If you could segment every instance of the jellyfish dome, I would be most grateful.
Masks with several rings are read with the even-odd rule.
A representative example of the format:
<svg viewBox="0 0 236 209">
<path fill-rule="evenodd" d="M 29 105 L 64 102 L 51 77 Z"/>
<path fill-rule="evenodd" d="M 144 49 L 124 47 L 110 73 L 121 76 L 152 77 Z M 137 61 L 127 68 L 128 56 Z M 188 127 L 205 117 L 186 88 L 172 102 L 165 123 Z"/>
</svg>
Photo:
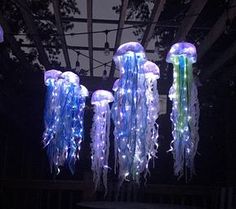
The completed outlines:
<svg viewBox="0 0 236 209">
<path fill-rule="evenodd" d="M 51 81 L 53 81 L 57 80 L 59 76 L 62 72 L 57 70 L 52 69 L 52 70 L 45 71 L 44 76 L 44 82 L 47 87 L 49 85 Z"/>
<path fill-rule="evenodd" d="M 93 172 L 93 179 L 95 186 L 95 191 L 101 183 L 101 181 L 105 188 L 105 195 L 107 192 L 107 174 L 109 166 L 108 167 L 109 150 L 110 144 L 109 140 L 110 130 L 110 110 L 109 103 L 114 101 L 112 93 L 108 91 L 104 90 L 98 90 L 93 93 L 92 97 L 91 102 L 94 106 L 94 112 L 93 123 L 91 133 L 91 137 L 92 141 L 91 146 L 91 150 L 92 154 L 91 159 L 92 163 L 91 168 Z"/>
<path fill-rule="evenodd" d="M 160 71 L 158 66 L 154 63 L 150 61 L 146 61 L 144 64 L 144 73 L 146 77 L 155 79 L 155 80 L 160 78 Z"/>
<path fill-rule="evenodd" d="M 104 90 L 98 90 L 94 92 L 91 99 L 91 104 L 96 105 L 109 104 L 107 103 L 113 102 L 114 98 L 111 92 Z"/>
<path fill-rule="evenodd" d="M 177 43 L 173 45 L 172 46 L 170 50 L 167 55 L 166 60 L 167 63 L 174 63 L 173 58 L 178 55 L 186 55 L 184 56 L 188 57 L 189 61 L 191 61 L 191 63 L 196 63 L 197 57 L 196 48 L 193 44 L 186 42 L 180 42 L 182 43 Z"/>
<path fill-rule="evenodd" d="M 2 26 L 0 24 L 0 43 L 4 42 L 4 32 Z"/>
<path fill-rule="evenodd" d="M 145 52 L 143 47 L 140 43 L 136 42 L 129 42 L 121 45 L 117 50 L 114 56 L 113 55 L 113 59 L 116 65 L 119 69 L 120 70 L 120 74 L 123 75 L 125 69 L 123 64 L 127 59 L 132 60 L 133 60 L 133 66 L 136 62 L 138 64 L 142 64 L 146 61 L 146 57 Z M 134 58 L 136 59 L 131 59 Z"/>
<path fill-rule="evenodd" d="M 61 79 L 63 79 L 68 82 L 72 84 L 79 84 L 80 82 L 79 76 L 76 74 L 70 71 L 65 71 L 67 72 L 63 72 L 60 76 Z"/>
<path fill-rule="evenodd" d="M 81 96 L 86 97 L 90 96 L 89 95 L 89 92 L 87 88 L 83 85 L 80 85 L 80 92 Z"/>
</svg>

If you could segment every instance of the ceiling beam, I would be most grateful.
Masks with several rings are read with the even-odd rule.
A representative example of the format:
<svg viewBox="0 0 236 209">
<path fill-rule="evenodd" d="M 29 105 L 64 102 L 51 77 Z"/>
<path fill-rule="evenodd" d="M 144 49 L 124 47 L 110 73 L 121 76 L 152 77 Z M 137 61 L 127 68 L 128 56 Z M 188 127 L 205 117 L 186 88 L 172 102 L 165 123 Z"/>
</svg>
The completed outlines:
<svg viewBox="0 0 236 209">
<path fill-rule="evenodd" d="M 119 24 L 119 20 L 111 19 L 92 19 L 94 25 L 95 24 L 108 24 L 115 25 Z M 66 23 L 70 22 L 83 23 L 87 23 L 87 18 L 66 17 L 61 17 L 61 21 Z M 179 26 L 178 24 L 168 23 L 170 24 L 163 23 L 160 21 L 159 23 L 155 23 L 157 27 L 168 28 L 179 28 Z M 127 25 L 134 25 L 132 26 L 141 25 L 146 25 L 150 23 L 150 22 L 139 21 L 125 20 L 124 24 Z M 50 21 L 54 22 L 54 19 L 50 17 L 45 17 L 33 16 L 38 20 Z M 205 27 L 196 26 L 192 27 L 192 30 L 199 30 L 208 31 L 212 28 L 208 27 Z"/>
<path fill-rule="evenodd" d="M 116 38 L 114 48 L 115 49 L 114 54 L 116 50 L 119 46 L 121 41 L 122 33 L 123 30 L 122 29 L 124 26 L 126 15 L 128 4 L 128 0 L 123 0 L 122 2 L 120 15 L 119 18 L 118 26 L 117 30 L 118 29 L 116 34 Z M 115 65 L 113 61 L 112 64 L 109 77 L 111 78 L 114 77 L 115 69 Z"/>
<path fill-rule="evenodd" d="M 78 51 L 76 50 L 80 51 L 78 50 L 84 51 L 88 51 L 89 48 L 86 46 L 74 46 L 68 45 L 67 48 L 73 50 Z M 35 45 L 33 44 L 29 44 L 23 43 L 19 46 L 29 48 L 35 48 Z M 104 47 L 93 47 L 92 50 L 95 51 L 104 51 Z M 57 46 L 48 45 L 44 45 L 45 48 L 58 48 L 58 46 L 56 47 Z M 154 53 L 154 50 L 145 50 L 146 53 Z M 112 50 L 114 53 L 115 49 L 113 48 L 109 48 L 111 52 Z"/>
<path fill-rule="evenodd" d="M 203 9 L 207 2 L 207 0 L 193 0 L 191 3 L 190 7 L 185 15 L 185 17 L 182 22 L 177 32 L 173 42 L 174 43 L 181 41 L 185 41 L 187 35 L 191 29 L 193 25 Z"/>
<path fill-rule="evenodd" d="M 155 28 L 162 11 L 163 11 L 166 0 L 155 0 L 155 2 L 154 6 L 152 10 L 150 24 L 148 24 L 144 33 L 141 43 L 144 48 L 146 48 L 149 42 L 152 38 Z"/>
<path fill-rule="evenodd" d="M 235 41 L 222 53 L 221 53 L 220 57 L 219 57 L 216 59 L 214 61 L 209 67 L 207 67 L 205 71 L 202 71 L 201 80 L 203 81 L 210 77 L 213 73 L 223 66 L 225 63 L 236 55 L 236 41 Z"/>
<path fill-rule="evenodd" d="M 231 0 L 230 3 L 228 12 L 226 11 L 222 14 L 213 26 L 209 32 L 201 43 L 198 50 L 198 60 L 200 60 L 206 53 L 226 29 L 226 23 L 227 17 L 232 23 L 232 21 L 236 16 L 236 0 Z"/>
<path fill-rule="evenodd" d="M 93 8 L 93 0 L 87 0 L 87 23 L 88 39 L 88 45 L 89 55 L 90 59 L 89 60 L 90 76 L 93 76 L 93 36 L 92 32 L 93 32 L 92 24 Z"/>
<path fill-rule="evenodd" d="M 11 34 L 11 30 L 8 24 L 8 21 L 4 18 L 2 13 L 0 11 L 0 23 L 3 28 L 4 32 L 5 32 L 4 35 L 6 40 L 10 45 L 10 47 L 13 53 L 18 59 L 25 69 L 30 70 L 34 69 L 32 68 L 34 67 L 30 65 L 28 60 L 26 59 L 26 55 L 24 51 L 21 48 L 19 42 L 17 42 L 17 41 L 13 35 L 9 35 Z"/>
<path fill-rule="evenodd" d="M 38 30 L 32 14 L 29 7 L 28 6 L 26 1 L 24 0 L 14 0 L 15 4 L 19 7 L 28 30 L 28 32 L 32 39 L 37 49 L 38 53 L 38 57 L 39 61 L 46 69 L 47 70 L 51 68 L 50 61 L 49 63 L 48 57 L 46 53 L 42 44 L 41 38 L 37 35 L 34 34 L 38 34 Z"/>
<path fill-rule="evenodd" d="M 71 69 L 70 59 L 69 57 L 66 41 L 64 34 L 64 32 L 62 26 L 60 11 L 60 9 L 59 0 L 53 0 L 53 8 L 55 16 L 56 27 L 58 32 L 59 38 L 61 41 L 62 48 L 65 60 L 65 61 L 67 68 Z"/>
</svg>

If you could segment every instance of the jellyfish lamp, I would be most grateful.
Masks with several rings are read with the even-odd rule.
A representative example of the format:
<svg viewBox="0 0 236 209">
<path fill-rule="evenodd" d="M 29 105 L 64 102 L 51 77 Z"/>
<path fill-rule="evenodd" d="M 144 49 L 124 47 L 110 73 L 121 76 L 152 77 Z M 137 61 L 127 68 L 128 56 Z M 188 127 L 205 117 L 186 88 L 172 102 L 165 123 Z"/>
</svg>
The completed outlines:
<svg viewBox="0 0 236 209">
<path fill-rule="evenodd" d="M 44 117 L 45 123 L 45 130 L 43 136 L 43 143 L 47 150 L 51 172 L 53 168 L 59 173 L 60 171 L 60 166 L 67 165 L 72 173 L 74 173 L 74 167 L 76 159 L 79 157 L 80 144 L 81 144 L 83 137 L 83 118 L 82 118 L 84 109 L 85 95 L 81 89 L 85 88 L 81 88 L 79 78 L 77 75 L 71 72 L 62 72 L 54 70 L 50 70 L 45 72 L 44 80 L 47 87 L 47 93 L 46 100 Z"/>
<path fill-rule="evenodd" d="M 114 131 L 114 135 L 115 165 L 118 171 L 118 175 L 120 180 L 120 186 L 124 180 L 133 180 L 139 184 L 141 175 L 142 174 L 146 174 L 148 170 L 148 156 L 146 144 L 146 131 L 148 123 L 147 121 L 148 107 L 146 102 L 145 79 L 143 65 L 146 61 L 146 57 L 143 46 L 136 42 L 128 42 L 120 46 L 113 57 L 115 63 L 120 72 L 120 79 L 113 84 L 114 96 L 114 102 L 112 106 L 112 117 L 115 126 Z"/>
<path fill-rule="evenodd" d="M 199 104 L 197 94 L 197 88 L 193 79 L 192 64 L 196 62 L 196 49 L 194 45 L 186 42 L 177 43 L 172 46 L 167 56 L 166 61 L 173 64 L 173 83 L 169 91 L 169 97 L 172 102 L 172 107 L 171 120 L 173 125 L 173 129 L 172 133 L 173 139 L 170 150 L 173 154 L 174 160 L 174 174 L 180 177 L 185 173 L 187 179 L 187 172 L 184 172 L 189 170 L 191 177 L 194 172 L 194 160 L 196 153 L 198 145 L 199 137 L 198 131 L 199 111 Z"/>
<path fill-rule="evenodd" d="M 109 165 L 108 167 L 109 150 L 110 144 L 109 140 L 110 130 L 110 110 L 109 103 L 113 102 L 114 98 L 111 92 L 104 90 L 96 90 L 92 95 L 91 103 L 94 105 L 94 112 L 92 128 L 91 133 L 91 137 L 92 141 L 91 146 L 92 154 L 91 159 L 92 163 L 91 168 L 93 172 L 93 178 L 95 185 L 95 191 L 100 186 L 102 181 L 105 188 L 105 196 L 107 192 L 107 176 Z"/>
<path fill-rule="evenodd" d="M 146 98 L 146 103 L 148 108 L 147 119 L 147 124 L 148 122 L 146 133 L 147 131 L 146 141 L 148 153 L 148 159 L 149 161 L 152 157 L 153 159 L 153 163 L 155 162 L 154 160 L 157 156 L 158 142 L 158 126 L 157 122 L 159 110 L 159 96 L 157 88 L 157 79 L 159 79 L 160 75 L 160 71 L 157 65 L 154 63 L 150 61 L 146 61 L 144 64 L 144 69 L 146 84 L 145 94 Z"/>
</svg>

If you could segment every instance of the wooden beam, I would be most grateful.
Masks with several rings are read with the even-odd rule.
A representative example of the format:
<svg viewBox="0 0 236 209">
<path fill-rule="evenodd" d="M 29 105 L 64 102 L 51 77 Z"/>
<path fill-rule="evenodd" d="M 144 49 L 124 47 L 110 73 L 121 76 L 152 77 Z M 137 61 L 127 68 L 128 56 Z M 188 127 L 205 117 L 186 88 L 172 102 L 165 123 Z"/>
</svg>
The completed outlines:
<svg viewBox="0 0 236 209">
<path fill-rule="evenodd" d="M 225 63 L 236 55 L 236 41 L 234 41 L 233 44 L 232 44 L 222 53 L 218 59 L 214 60 L 213 64 L 208 67 L 207 70 L 203 71 L 202 70 L 201 80 L 203 81 L 210 77 L 213 73 L 223 66 Z"/>
<path fill-rule="evenodd" d="M 124 26 L 126 15 L 128 4 L 128 0 L 123 0 L 122 3 L 121 10 L 119 18 L 118 26 L 117 30 L 118 29 L 116 34 L 116 38 L 114 48 L 115 49 L 114 54 L 115 52 L 119 46 L 121 41 L 122 33 L 122 29 Z M 115 69 L 115 65 L 113 61 L 112 64 L 109 77 L 111 78 L 114 77 Z"/>
<path fill-rule="evenodd" d="M 190 7 L 187 12 L 184 19 L 183 20 L 180 27 L 179 28 L 174 39 L 173 43 L 175 43 L 181 41 L 185 41 L 187 35 L 191 29 L 193 25 L 203 9 L 207 2 L 207 0 L 193 0 L 191 3 Z"/>
<path fill-rule="evenodd" d="M 92 20 L 93 24 L 115 24 L 115 25 L 119 24 L 119 20 L 111 19 L 94 19 Z M 61 21 L 66 23 L 69 22 L 87 23 L 87 18 L 66 17 L 63 17 L 62 16 Z M 127 25 L 131 25 L 135 26 L 140 25 L 146 25 L 152 22 L 137 21 L 136 19 L 135 21 L 129 20 L 125 20 L 124 24 Z M 159 23 L 155 23 L 157 27 L 168 28 L 179 28 L 179 25 L 175 23 L 176 24 L 172 23 L 166 24 L 167 23 L 157 22 Z M 197 30 L 208 31 L 212 28 L 208 27 L 205 27 L 196 26 L 192 27 L 192 30 Z M 52 21 L 54 21 L 54 19 L 50 17 L 33 16 L 38 20 Z"/>
<path fill-rule="evenodd" d="M 90 72 L 90 76 L 93 76 L 93 36 L 92 32 L 93 32 L 92 24 L 93 8 L 93 0 L 87 0 L 87 23 L 88 37 L 88 41 L 89 57 L 90 57 L 89 62 Z"/>
<path fill-rule="evenodd" d="M 151 19 L 150 24 L 148 24 L 143 36 L 141 43 L 145 49 L 146 48 L 153 35 L 155 27 L 156 27 L 156 23 L 157 23 L 161 13 L 163 11 L 166 0 L 156 0 L 154 6 L 152 10 L 151 17 Z"/>
<path fill-rule="evenodd" d="M 122 3 L 121 12 L 119 18 L 118 28 L 116 36 L 115 44 L 114 48 L 117 49 L 119 46 L 121 41 L 122 33 L 122 29 L 124 26 L 126 15 L 128 4 L 128 0 L 123 0 Z"/>
<path fill-rule="evenodd" d="M 47 69 L 49 69 L 51 68 L 50 63 L 48 59 L 48 57 L 45 51 L 40 37 L 37 35 L 35 34 L 38 34 L 37 25 L 34 20 L 33 16 L 25 0 L 14 0 L 14 1 L 19 8 L 22 14 L 24 20 L 26 24 L 29 34 L 32 38 L 35 45 L 37 49 L 39 56 L 38 58 L 40 63 Z"/>
<path fill-rule="evenodd" d="M 65 60 L 65 62 L 67 66 L 67 68 L 71 69 L 70 59 L 69 57 L 66 41 L 64 34 L 64 32 L 62 26 L 60 11 L 60 9 L 59 0 L 53 0 L 53 8 L 55 16 L 56 26 L 58 33 L 59 37 L 61 41 L 62 48 Z"/>
<path fill-rule="evenodd" d="M 86 46 L 74 46 L 68 45 L 67 48 L 72 50 L 76 50 L 87 51 L 90 49 Z M 29 44 L 23 43 L 19 46 L 29 48 L 35 48 L 35 45 L 33 44 Z M 104 51 L 104 47 L 93 47 L 92 50 L 95 51 Z M 42 45 L 46 48 L 56 48 L 56 46 L 50 45 Z M 154 53 L 154 50 L 145 50 L 146 53 Z M 109 50 L 114 52 L 116 50 L 113 48 L 109 48 L 111 49 Z"/>
<path fill-rule="evenodd" d="M 0 23 L 3 28 L 4 32 L 5 32 L 4 35 L 7 42 L 9 43 L 13 53 L 18 59 L 24 67 L 26 69 L 31 70 L 33 69 L 33 65 L 32 67 L 29 62 L 26 58 L 26 56 L 25 52 L 21 49 L 20 45 L 17 41 L 13 35 L 9 35 L 11 34 L 11 30 L 8 24 L 8 22 L 4 17 L 2 13 L 0 11 Z"/>
<path fill-rule="evenodd" d="M 227 16 L 227 11 L 224 11 L 224 12 L 216 22 L 207 35 L 201 43 L 198 50 L 198 60 L 200 60 L 206 53 L 216 41 L 221 35 L 225 30 L 226 26 L 226 21 L 228 17 L 230 21 L 231 22 L 236 16 L 236 0 L 235 0 L 230 1 L 230 2 L 228 14 Z"/>
</svg>

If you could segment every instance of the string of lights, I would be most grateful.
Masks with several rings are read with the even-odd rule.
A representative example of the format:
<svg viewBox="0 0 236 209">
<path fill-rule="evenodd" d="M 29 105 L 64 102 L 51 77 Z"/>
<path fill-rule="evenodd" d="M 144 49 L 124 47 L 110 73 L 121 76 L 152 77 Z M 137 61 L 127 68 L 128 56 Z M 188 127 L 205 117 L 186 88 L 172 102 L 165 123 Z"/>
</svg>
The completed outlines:
<svg viewBox="0 0 236 209">
<path fill-rule="evenodd" d="M 104 76 L 107 76 L 106 67 L 110 67 L 112 66 L 108 64 L 112 63 L 112 61 L 106 62 L 102 62 L 94 58 L 93 57 L 92 60 L 94 61 L 100 64 L 100 65 L 93 67 L 92 70 L 98 69 L 99 68 L 103 66 L 104 66 L 104 71 L 106 75 Z M 76 54 L 77 52 L 77 54 L 76 69 L 77 67 L 80 68 L 80 65 L 78 57 L 81 55 L 82 56 L 88 59 L 92 59 L 87 55 L 86 54 L 79 52 L 81 51 L 77 51 L 72 49 Z M 85 74 L 86 73 L 89 71 L 87 70 L 78 69 L 78 71 L 82 70 Z"/>
</svg>

